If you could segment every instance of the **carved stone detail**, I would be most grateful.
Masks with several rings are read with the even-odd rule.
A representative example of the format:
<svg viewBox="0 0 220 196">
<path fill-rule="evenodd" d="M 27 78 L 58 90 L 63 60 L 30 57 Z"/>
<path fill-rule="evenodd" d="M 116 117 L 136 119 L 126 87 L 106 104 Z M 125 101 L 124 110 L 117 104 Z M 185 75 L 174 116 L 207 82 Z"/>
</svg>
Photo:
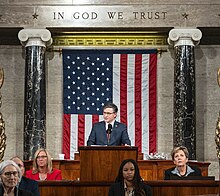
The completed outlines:
<svg viewBox="0 0 220 196">
<path fill-rule="evenodd" d="M 41 46 L 45 47 L 50 45 L 52 44 L 52 40 L 50 31 L 46 29 L 23 29 L 18 33 L 18 37 L 21 42 L 21 44 L 25 46 L 25 47 L 32 46 Z"/>
<path fill-rule="evenodd" d="M 220 117 L 219 115 L 218 120 L 216 125 L 215 140 L 217 147 L 216 146 L 217 152 L 217 156 L 220 160 Z"/>
<path fill-rule="evenodd" d="M 179 28 L 174 29 L 170 30 L 169 34 L 168 43 L 171 45 L 177 46 L 184 45 L 190 45 L 194 46 L 199 44 L 200 40 L 202 37 L 202 32 L 198 29 L 190 29 L 184 28 L 186 29 Z"/>
</svg>

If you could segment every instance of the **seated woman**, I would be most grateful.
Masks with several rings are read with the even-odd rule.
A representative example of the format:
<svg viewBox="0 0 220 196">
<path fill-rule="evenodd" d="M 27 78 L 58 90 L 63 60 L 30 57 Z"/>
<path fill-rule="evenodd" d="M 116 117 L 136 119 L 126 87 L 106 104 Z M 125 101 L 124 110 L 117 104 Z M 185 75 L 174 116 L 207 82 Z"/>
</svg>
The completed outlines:
<svg viewBox="0 0 220 196">
<path fill-rule="evenodd" d="M 33 169 L 31 170 L 26 171 L 26 177 L 35 180 L 62 180 L 61 170 L 56 169 L 52 167 L 52 160 L 47 150 L 40 148 L 42 149 L 38 149 L 35 153 L 33 163 Z"/>
<path fill-rule="evenodd" d="M 112 184 L 109 190 L 108 196 L 152 196 L 151 187 L 145 184 L 142 179 L 140 175 L 138 165 L 135 160 L 131 159 L 125 159 L 121 164 L 119 169 L 118 176 L 117 176 L 114 184 Z"/>
<path fill-rule="evenodd" d="M 201 175 L 201 171 L 198 167 L 194 166 L 191 166 L 187 165 L 189 154 L 189 153 L 186 147 L 182 146 L 178 147 L 176 147 L 172 150 L 171 155 L 173 161 L 176 166 L 172 168 L 165 170 L 165 175 L 164 179 L 166 180 L 175 179 L 184 179 L 185 177 L 192 176 L 203 176 Z"/>
<path fill-rule="evenodd" d="M 3 196 L 15 196 L 13 195 L 20 196 L 32 196 L 33 194 L 27 190 L 23 190 L 17 187 L 20 179 L 22 176 L 21 170 L 15 162 L 11 160 L 8 160 L 6 161 L 1 162 L 0 167 L 0 182 L 1 180 L 0 187 L 0 195 Z"/>
</svg>

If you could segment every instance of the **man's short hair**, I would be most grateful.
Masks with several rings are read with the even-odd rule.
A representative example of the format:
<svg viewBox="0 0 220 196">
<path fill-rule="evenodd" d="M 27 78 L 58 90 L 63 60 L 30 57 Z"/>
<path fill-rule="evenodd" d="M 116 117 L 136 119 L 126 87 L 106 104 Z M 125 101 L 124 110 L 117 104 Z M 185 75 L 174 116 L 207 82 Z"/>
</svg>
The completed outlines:
<svg viewBox="0 0 220 196">
<path fill-rule="evenodd" d="M 115 114 L 116 113 L 118 112 L 118 108 L 115 104 L 111 103 L 106 103 L 103 108 L 103 112 L 106 108 L 112 108 Z"/>
</svg>

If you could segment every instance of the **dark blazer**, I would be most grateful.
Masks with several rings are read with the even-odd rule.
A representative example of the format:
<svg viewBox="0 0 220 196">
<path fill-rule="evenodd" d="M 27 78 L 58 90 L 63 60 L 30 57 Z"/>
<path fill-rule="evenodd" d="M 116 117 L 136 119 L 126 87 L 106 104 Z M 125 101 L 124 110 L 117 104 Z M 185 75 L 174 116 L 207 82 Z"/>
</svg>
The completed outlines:
<svg viewBox="0 0 220 196">
<path fill-rule="evenodd" d="M 129 138 L 126 125 L 123 124 L 116 121 L 115 122 L 111 132 L 110 137 L 109 144 L 107 140 L 107 135 L 106 130 L 105 121 L 100 121 L 102 122 L 95 123 L 93 126 L 87 142 L 87 146 L 96 145 L 103 145 L 114 146 L 118 146 L 126 144 L 131 145 L 131 142 Z"/>
<path fill-rule="evenodd" d="M 28 190 L 33 193 L 33 196 L 40 196 L 39 192 L 38 183 L 37 181 L 27 178 L 23 176 L 21 179 L 21 180 L 19 184 L 19 188 L 24 190 Z"/>
<path fill-rule="evenodd" d="M 33 196 L 33 194 L 27 190 L 25 190 L 15 187 L 15 189 L 14 194 L 15 192 L 14 196 Z M 4 192 L 4 190 L 2 185 L 0 182 L 0 196 L 3 196 Z"/>
<path fill-rule="evenodd" d="M 62 177 L 61 170 L 55 169 L 53 169 L 52 173 L 47 173 L 47 179 L 45 180 L 62 180 Z M 39 175 L 39 173 L 34 174 L 33 175 L 32 170 L 28 170 L 27 172 L 26 170 L 26 177 L 31 179 L 34 180 L 40 180 Z"/>
<path fill-rule="evenodd" d="M 164 180 L 177 179 L 183 179 L 181 180 L 188 179 L 185 177 L 196 176 L 202 176 L 201 171 L 198 167 L 194 166 L 189 166 L 190 168 L 194 170 L 195 171 L 186 176 L 179 176 L 176 174 L 172 173 L 172 172 L 175 168 L 175 167 L 165 170 L 165 173 Z"/>
<path fill-rule="evenodd" d="M 112 184 L 110 187 L 109 191 L 108 196 L 124 196 L 125 194 L 124 187 L 122 183 L 121 182 L 117 182 L 117 183 Z M 152 196 L 152 194 L 151 187 L 147 185 L 144 183 L 142 183 L 143 188 L 146 195 L 147 196 Z"/>
</svg>

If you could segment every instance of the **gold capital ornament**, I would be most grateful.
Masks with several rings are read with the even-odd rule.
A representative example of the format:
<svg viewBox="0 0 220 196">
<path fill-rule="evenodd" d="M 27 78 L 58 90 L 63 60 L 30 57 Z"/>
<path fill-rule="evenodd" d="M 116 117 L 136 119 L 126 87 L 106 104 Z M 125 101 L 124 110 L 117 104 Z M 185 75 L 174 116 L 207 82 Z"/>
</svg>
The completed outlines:
<svg viewBox="0 0 220 196">
<path fill-rule="evenodd" d="M 216 145 L 217 152 L 217 156 L 220 160 L 220 113 L 218 119 L 216 126 L 215 136 L 215 140 L 217 147 Z"/>
<path fill-rule="evenodd" d="M 4 122 L 2 113 L 0 111 L 0 161 L 2 161 L 2 159 L 3 159 L 6 146 L 6 139 L 5 128 L 5 124 Z M 4 73 L 3 68 L 0 68 L 0 90 L 2 86 L 4 81 Z M 1 99 L 2 97 L 0 92 L 0 108 L 2 103 Z"/>
<path fill-rule="evenodd" d="M 215 133 L 215 140 L 217 147 L 216 145 L 217 152 L 217 156 L 219 159 L 220 161 L 220 112 L 219 114 L 218 121 L 217 121 Z M 217 80 L 219 87 L 220 85 L 220 67 L 218 70 L 217 76 Z"/>
</svg>

